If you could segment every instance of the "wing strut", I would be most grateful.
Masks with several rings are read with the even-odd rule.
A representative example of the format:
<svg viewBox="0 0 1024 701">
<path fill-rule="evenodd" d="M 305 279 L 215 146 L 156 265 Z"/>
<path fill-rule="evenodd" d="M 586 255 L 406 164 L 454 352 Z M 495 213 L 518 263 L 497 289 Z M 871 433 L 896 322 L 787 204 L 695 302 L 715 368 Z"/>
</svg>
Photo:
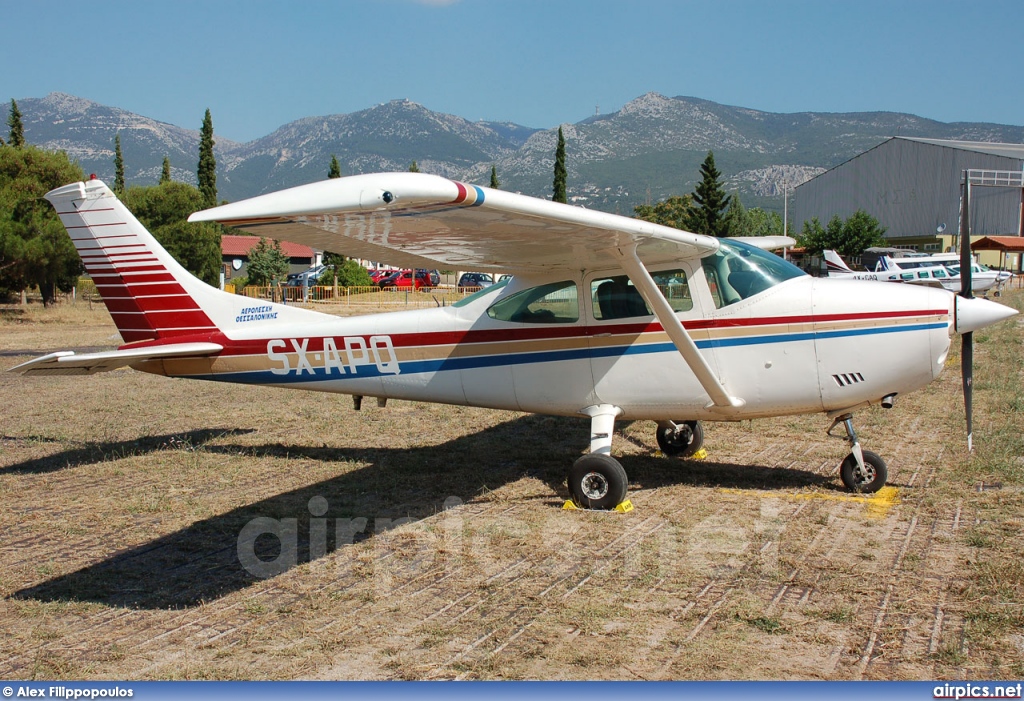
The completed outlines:
<svg viewBox="0 0 1024 701">
<path fill-rule="evenodd" d="M 703 388 L 712 400 L 707 408 L 735 409 L 744 406 L 746 402 L 742 398 L 731 396 L 718 379 L 679 320 L 671 306 L 661 293 L 652 277 L 643 264 L 636 251 L 636 245 L 613 249 L 630 279 L 653 310 L 664 329 Z"/>
</svg>

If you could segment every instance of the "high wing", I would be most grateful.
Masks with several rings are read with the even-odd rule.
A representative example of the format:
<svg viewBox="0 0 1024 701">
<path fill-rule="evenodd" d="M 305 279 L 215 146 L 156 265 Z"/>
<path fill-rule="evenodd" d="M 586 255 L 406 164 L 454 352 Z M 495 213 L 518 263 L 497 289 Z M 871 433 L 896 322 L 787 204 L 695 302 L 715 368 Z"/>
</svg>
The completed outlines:
<svg viewBox="0 0 1024 701">
<path fill-rule="evenodd" d="M 718 250 L 718 239 L 626 217 L 461 183 L 433 175 L 417 173 L 382 173 L 344 177 L 305 185 L 198 212 L 189 217 L 190 222 L 216 221 L 273 239 L 286 240 L 329 251 L 405 267 L 528 272 L 610 267 L 619 264 L 614 250 L 634 247 L 645 266 L 706 256 Z"/>
<path fill-rule="evenodd" d="M 762 249 L 768 251 L 792 247 L 796 244 L 795 239 L 787 236 L 750 236 L 746 237 L 728 237 L 732 240 L 737 240 Z"/>
<path fill-rule="evenodd" d="M 213 343 L 197 342 L 175 344 L 84 354 L 77 354 L 72 351 L 55 352 L 32 360 L 14 367 L 8 371 L 28 376 L 59 375 L 91 375 L 146 361 L 166 358 L 199 357 L 211 355 L 224 350 L 221 345 Z"/>
</svg>

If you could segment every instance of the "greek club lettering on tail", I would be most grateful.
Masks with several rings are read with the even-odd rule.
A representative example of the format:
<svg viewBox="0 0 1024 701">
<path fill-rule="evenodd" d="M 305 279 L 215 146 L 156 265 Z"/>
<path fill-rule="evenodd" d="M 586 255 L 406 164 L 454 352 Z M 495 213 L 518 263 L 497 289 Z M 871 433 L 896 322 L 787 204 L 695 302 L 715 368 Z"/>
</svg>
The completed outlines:
<svg viewBox="0 0 1024 701">
<path fill-rule="evenodd" d="M 512 277 L 448 307 L 345 318 L 225 293 L 199 282 L 168 254 L 100 180 L 74 183 L 48 193 L 125 342 L 116 350 L 93 353 L 55 352 L 11 369 L 24 375 L 91 374 L 126 366 L 165 376 L 285 387 L 353 395 L 356 408 L 364 396 L 465 405 L 591 418 L 590 451 L 568 469 L 568 493 L 579 506 L 608 509 L 627 499 L 627 473 L 611 454 L 616 419 L 654 421 L 658 445 L 667 456 L 689 457 L 702 449 L 702 422 L 819 413 L 846 430 L 852 450 L 840 466 L 840 479 L 851 490 L 871 492 L 884 486 L 888 469 L 880 456 L 863 449 L 852 424 L 854 412 L 873 403 L 892 408 L 898 396 L 927 385 L 942 372 L 954 333 L 964 334 L 964 356 L 969 357 L 971 333 L 1017 313 L 1013 309 L 970 296 L 969 278 L 961 295 L 936 288 L 847 279 L 813 279 L 770 251 L 794 244 L 789 238 L 716 239 L 633 219 L 415 173 L 382 173 L 330 179 L 198 212 L 189 221 L 218 221 L 262 236 L 291 241 L 400 267 L 512 273 Z"/>
</svg>

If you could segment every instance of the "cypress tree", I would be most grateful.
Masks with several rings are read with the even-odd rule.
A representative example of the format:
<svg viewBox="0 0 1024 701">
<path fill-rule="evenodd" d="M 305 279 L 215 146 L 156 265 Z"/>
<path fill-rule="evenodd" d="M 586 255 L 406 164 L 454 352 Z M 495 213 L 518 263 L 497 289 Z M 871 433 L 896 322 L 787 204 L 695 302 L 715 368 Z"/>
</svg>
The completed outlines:
<svg viewBox="0 0 1024 701">
<path fill-rule="evenodd" d="M 492 165 L 490 181 L 490 187 L 493 189 L 500 189 L 500 183 L 497 177 L 496 172 L 496 166 Z"/>
<path fill-rule="evenodd" d="M 328 178 L 331 179 L 343 177 L 342 176 L 340 165 L 335 155 L 332 154 L 332 157 L 329 169 Z"/>
<path fill-rule="evenodd" d="M 214 148 L 212 117 L 209 109 L 207 109 L 204 118 L 201 130 L 199 160 L 197 173 L 198 187 L 203 196 L 205 206 L 214 207 L 217 203 L 217 195 Z"/>
<path fill-rule="evenodd" d="M 566 157 L 565 148 L 565 142 L 562 127 L 560 126 L 558 132 L 558 137 L 555 158 L 554 170 L 553 193 L 552 201 L 567 203 L 566 184 L 567 174 L 565 162 Z"/>
<path fill-rule="evenodd" d="M 115 171 L 114 186 L 113 191 L 120 197 L 125 192 L 125 175 L 124 164 L 119 133 L 115 133 L 115 155 L 114 159 Z"/>
<path fill-rule="evenodd" d="M 726 236 L 726 223 L 724 217 L 724 213 L 729 203 L 729 198 L 719 180 L 721 174 L 715 166 L 713 152 L 709 151 L 707 156 L 701 166 L 702 181 L 696 186 L 693 198 L 696 208 L 694 215 L 694 232 L 714 236 Z"/>
<path fill-rule="evenodd" d="M 163 160 L 162 169 L 158 185 L 171 182 L 171 168 L 170 164 L 169 157 L 165 156 Z"/>
<path fill-rule="evenodd" d="M 420 172 L 416 161 L 414 160 L 413 159 L 412 163 L 409 168 L 409 172 L 416 172 L 416 173 Z"/>
<path fill-rule="evenodd" d="M 23 148 L 25 144 L 23 127 L 21 114 L 15 101 L 12 97 L 10 112 L 8 118 L 7 123 L 10 128 L 8 141 L 10 146 L 17 148 Z"/>
</svg>

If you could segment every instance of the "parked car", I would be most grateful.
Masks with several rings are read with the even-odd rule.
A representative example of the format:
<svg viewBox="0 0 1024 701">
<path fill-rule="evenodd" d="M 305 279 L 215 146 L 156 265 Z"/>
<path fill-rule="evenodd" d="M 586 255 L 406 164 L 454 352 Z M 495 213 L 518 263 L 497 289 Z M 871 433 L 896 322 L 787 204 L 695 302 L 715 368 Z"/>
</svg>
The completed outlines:
<svg viewBox="0 0 1024 701">
<path fill-rule="evenodd" d="M 285 286 L 310 286 L 314 285 L 327 266 L 323 265 L 318 265 L 301 272 L 289 274 L 286 279 Z"/>
<path fill-rule="evenodd" d="M 430 278 L 430 283 L 432 287 L 437 287 L 440 283 L 440 276 L 438 270 L 435 269 L 428 271 Z"/>
<path fill-rule="evenodd" d="M 368 271 L 372 280 L 374 284 L 378 284 L 380 280 L 393 274 L 400 271 L 385 269 L 377 269 Z"/>
<path fill-rule="evenodd" d="M 393 274 L 381 279 L 378 284 L 381 289 L 419 289 L 432 286 L 429 273 L 425 270 L 403 270 L 394 272 Z"/>
<path fill-rule="evenodd" d="M 494 284 L 493 278 L 490 274 L 484 273 L 466 272 L 459 278 L 458 287 L 461 290 L 465 288 L 481 288 L 488 287 Z"/>
</svg>

